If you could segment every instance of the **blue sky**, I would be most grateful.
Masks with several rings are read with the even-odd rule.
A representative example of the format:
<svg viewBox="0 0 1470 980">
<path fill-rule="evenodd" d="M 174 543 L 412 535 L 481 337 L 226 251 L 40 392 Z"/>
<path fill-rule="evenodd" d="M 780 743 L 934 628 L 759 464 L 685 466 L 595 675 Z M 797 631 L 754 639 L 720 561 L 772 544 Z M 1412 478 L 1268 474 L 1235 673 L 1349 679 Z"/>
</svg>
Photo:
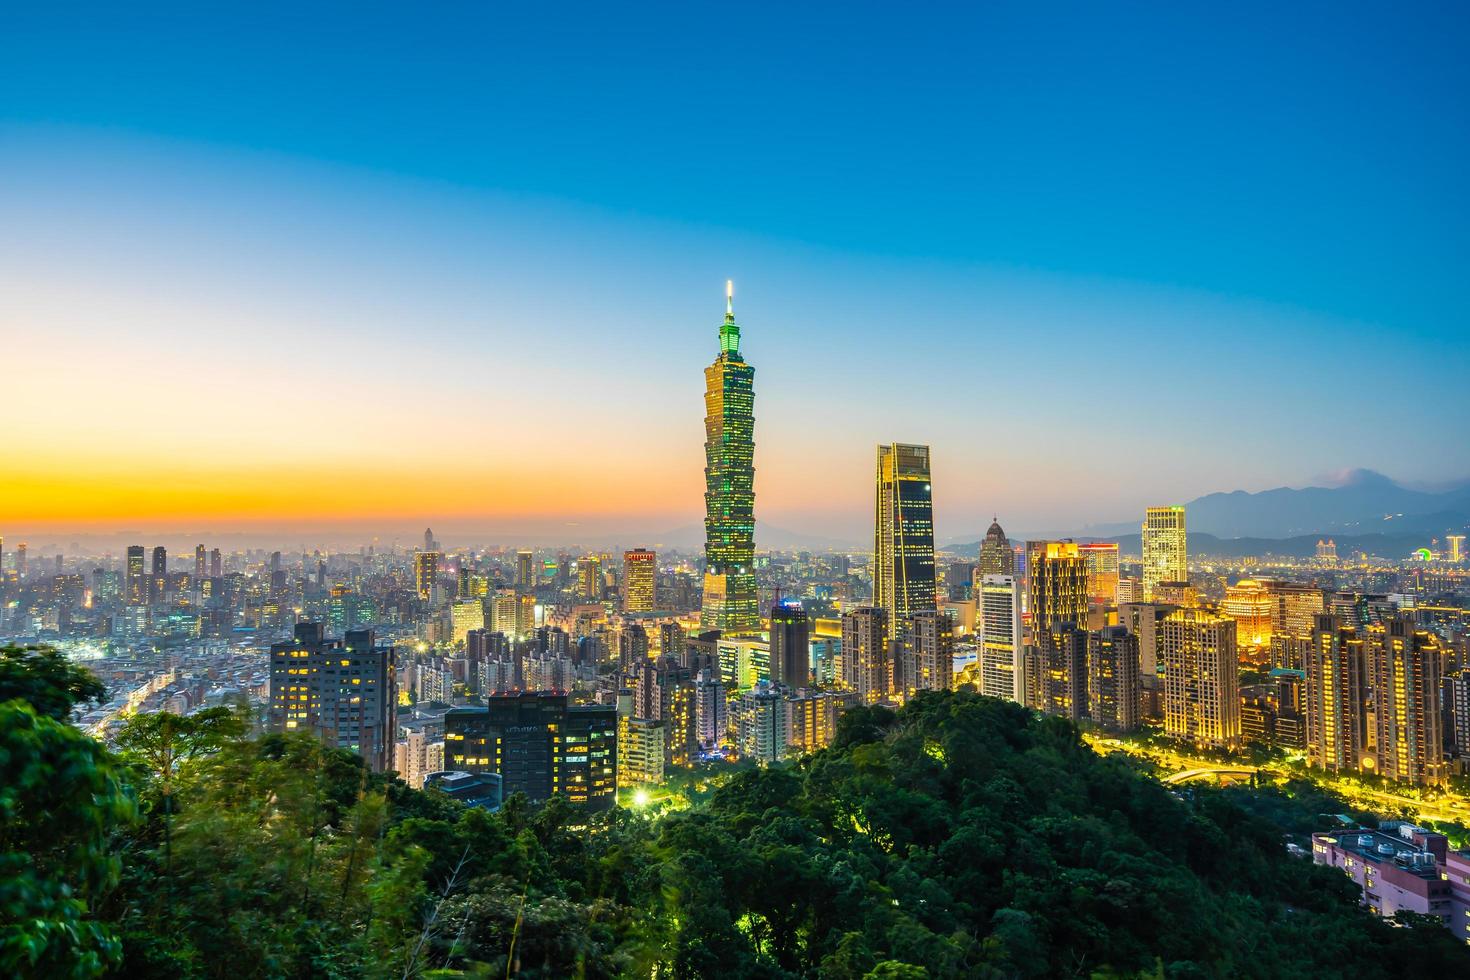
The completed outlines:
<svg viewBox="0 0 1470 980">
<path fill-rule="evenodd" d="M 461 445 L 499 438 L 504 460 L 530 461 L 591 521 L 613 521 L 619 506 L 575 499 L 578 464 L 624 484 L 651 473 L 653 503 L 627 521 L 680 523 L 699 514 L 700 369 L 711 353 L 723 279 L 733 276 L 758 385 L 758 491 L 770 522 L 838 534 L 866 526 L 873 443 L 901 439 L 934 445 L 941 534 L 982 528 L 992 510 L 1030 527 L 1127 518 L 1139 507 L 1216 490 L 1303 484 L 1326 472 L 1364 465 L 1410 481 L 1470 476 L 1467 329 L 1467 7 L 1462 5 L 796 5 L 439 5 L 211 8 L 42 5 L 6 11 L 0 39 L 0 278 L 10 308 L 0 316 L 22 407 L 69 398 L 66 412 L 34 411 L 15 451 L 46 445 L 139 458 L 223 436 L 249 459 L 337 462 L 370 446 L 392 464 L 423 466 Z M 312 418 L 298 378 L 317 377 L 335 418 L 351 393 L 334 375 L 369 376 L 381 391 L 342 438 L 284 437 L 272 412 L 227 411 L 208 428 L 177 418 L 154 440 L 97 424 L 104 370 L 72 389 L 55 370 L 59 345 L 114 344 L 121 324 L 140 350 L 166 350 L 164 377 L 222 371 L 231 394 L 253 383 Z M 380 438 L 400 431 L 374 411 L 413 421 L 403 443 Z M 206 478 L 172 454 L 181 477 Z"/>
</svg>

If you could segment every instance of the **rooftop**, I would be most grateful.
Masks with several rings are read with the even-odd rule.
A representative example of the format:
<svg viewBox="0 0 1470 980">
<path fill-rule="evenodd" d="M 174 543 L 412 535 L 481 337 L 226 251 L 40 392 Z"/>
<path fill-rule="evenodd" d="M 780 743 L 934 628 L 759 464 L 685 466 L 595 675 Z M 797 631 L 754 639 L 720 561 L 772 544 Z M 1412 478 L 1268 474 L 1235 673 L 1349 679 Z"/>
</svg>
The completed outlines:
<svg viewBox="0 0 1470 980">
<path fill-rule="evenodd" d="M 1398 835 L 1362 828 L 1330 833 L 1313 834 L 1314 840 L 1332 844 L 1366 862 L 1376 865 L 1391 863 L 1408 872 L 1426 880 L 1438 880 L 1440 876 L 1433 853 Z"/>
</svg>

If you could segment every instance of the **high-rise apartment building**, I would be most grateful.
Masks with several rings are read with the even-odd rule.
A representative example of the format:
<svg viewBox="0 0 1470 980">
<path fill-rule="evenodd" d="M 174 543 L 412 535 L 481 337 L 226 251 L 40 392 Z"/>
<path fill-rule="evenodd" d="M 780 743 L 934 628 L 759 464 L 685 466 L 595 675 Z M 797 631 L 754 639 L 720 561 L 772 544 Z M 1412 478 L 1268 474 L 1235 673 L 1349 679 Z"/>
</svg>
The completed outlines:
<svg viewBox="0 0 1470 980">
<path fill-rule="evenodd" d="M 487 627 L 493 632 L 499 632 L 508 637 L 516 637 L 518 630 L 519 601 L 514 589 L 502 588 L 486 599 L 484 604 L 487 612 Z"/>
<path fill-rule="evenodd" d="M 786 724 L 786 749 L 807 753 L 815 752 L 830 745 L 835 735 L 838 721 L 842 714 L 857 702 L 856 696 L 850 692 L 826 691 L 807 691 L 800 694 L 787 694 L 784 701 Z"/>
<path fill-rule="evenodd" d="M 472 631 L 482 631 L 485 626 L 485 609 L 481 600 L 473 598 L 456 599 L 450 609 L 452 634 L 451 642 L 457 646 L 466 643 L 469 635 Z"/>
<path fill-rule="evenodd" d="M 672 658 L 685 666 L 689 666 L 688 659 L 688 652 L 686 644 L 687 635 L 683 626 L 677 622 L 664 622 L 659 625 L 659 652 L 661 657 Z"/>
<path fill-rule="evenodd" d="M 1164 582 L 1188 582 L 1185 509 L 1181 506 L 1148 507 L 1142 527 L 1142 556 L 1144 593 L 1146 599 L 1153 601 L 1158 584 Z"/>
<path fill-rule="evenodd" d="M 770 613 L 770 678 L 772 682 L 794 689 L 808 687 L 811 682 L 810 647 L 811 625 L 802 603 L 795 599 L 783 599 L 774 604 Z"/>
<path fill-rule="evenodd" d="M 653 612 L 656 607 L 656 555 L 654 551 L 645 549 L 636 549 L 625 552 L 623 566 L 623 609 L 627 612 Z"/>
<path fill-rule="evenodd" d="M 415 586 L 420 599 L 427 602 L 432 600 L 440 557 L 440 553 L 433 551 L 423 551 L 415 553 L 414 564 Z M 431 533 L 426 530 L 426 538 Z"/>
<path fill-rule="evenodd" d="M 1028 706 L 1046 714 L 1064 717 L 1075 722 L 1087 716 L 1088 704 L 1088 677 L 1087 668 L 1088 634 L 1084 628 L 1070 620 L 1057 623 L 1052 629 L 1039 633 L 1033 632 L 1033 641 L 1026 651 L 1026 675 L 1025 684 Z"/>
<path fill-rule="evenodd" d="M 933 526 L 930 451 L 927 446 L 894 443 L 877 447 L 873 581 L 874 604 L 887 610 L 890 638 L 895 637 L 899 622 L 914 612 L 936 609 L 937 589 Z"/>
<path fill-rule="evenodd" d="M 1167 616 L 1160 625 L 1159 653 L 1163 666 L 1163 708 L 1166 735 L 1202 746 L 1234 748 L 1241 744 L 1240 700 L 1235 628 L 1234 620 L 1197 609 L 1179 609 Z"/>
<path fill-rule="evenodd" d="M 1170 604 L 1140 602 L 1119 604 L 1119 624 L 1125 627 L 1138 638 L 1140 663 L 1140 671 L 1148 687 L 1156 686 L 1153 682 L 1162 674 L 1162 662 L 1159 656 L 1159 637 L 1163 620 L 1178 608 Z"/>
<path fill-rule="evenodd" d="M 1333 772 L 1355 773 L 1361 770 L 1367 741 L 1368 672 L 1363 641 L 1351 625 L 1334 616 L 1322 614 L 1316 617 L 1311 643 L 1304 651 L 1306 739 L 1307 764 Z"/>
<path fill-rule="evenodd" d="M 569 705 L 567 695 L 541 691 L 490 695 L 484 707 L 453 707 L 445 716 L 446 766 L 452 770 L 500 774 L 505 796 L 522 791 L 531 802 L 545 801 L 556 793 L 594 809 L 609 809 L 615 802 L 617 779 L 617 713 L 615 705 Z"/>
<path fill-rule="evenodd" d="M 1078 545 L 1069 540 L 1057 541 L 1027 541 L 1026 557 L 1030 621 L 1033 634 L 1038 636 L 1054 630 L 1063 623 L 1073 623 L 1081 630 L 1086 627 L 1089 604 L 1088 585 L 1085 560 Z"/>
<path fill-rule="evenodd" d="M 1013 575 L 988 574 L 981 577 L 979 598 L 981 619 L 978 657 L 980 669 L 980 692 L 985 695 L 1025 703 L 1023 661 L 1023 640 L 1020 584 Z"/>
<path fill-rule="evenodd" d="M 1296 638 L 1312 637 L 1316 628 L 1316 617 L 1325 611 L 1324 595 L 1321 588 L 1278 580 L 1261 579 L 1260 582 L 1272 599 L 1270 631 L 1272 637 L 1285 636 Z"/>
<path fill-rule="evenodd" d="M 695 731 L 699 745 L 707 749 L 716 747 L 724 740 L 728 727 L 728 705 L 725 693 L 726 686 L 718 670 L 705 670 L 699 674 L 695 687 Z"/>
<path fill-rule="evenodd" d="M 735 744 L 742 757 L 767 765 L 783 758 L 786 753 L 787 720 L 783 698 L 778 690 L 763 682 L 751 689 L 744 691 L 731 706 Z"/>
<path fill-rule="evenodd" d="M 1140 722 L 1141 699 L 1138 638 L 1123 627 L 1111 626 L 1089 632 L 1087 642 L 1087 713 L 1093 722 L 1112 731 L 1127 732 L 1135 730 Z"/>
<path fill-rule="evenodd" d="M 1087 577 L 1089 601 L 1096 605 L 1113 606 L 1118 602 L 1119 564 L 1119 545 L 1114 542 L 1093 542 L 1080 545 L 1079 550 L 1083 557 Z"/>
<path fill-rule="evenodd" d="M 720 354 L 706 370 L 706 469 L 706 534 L 704 584 L 701 619 L 703 629 L 719 629 L 725 636 L 755 634 L 760 624 L 754 568 L 753 369 L 740 354 L 740 331 L 733 314 L 733 286 L 727 283 L 727 312 L 720 330 Z"/>
<path fill-rule="evenodd" d="M 536 596 L 528 593 L 517 596 L 515 632 L 518 638 L 528 638 L 535 632 L 537 625 L 537 605 Z"/>
<path fill-rule="evenodd" d="M 1377 772 L 1384 777 L 1407 784 L 1434 786 L 1443 783 L 1446 775 L 1441 708 L 1441 681 L 1443 651 L 1436 635 L 1416 627 L 1406 618 L 1394 618 L 1381 625 L 1368 628 L 1367 646 L 1370 681 L 1374 696 L 1374 716 Z"/>
<path fill-rule="evenodd" d="M 891 660 L 889 645 L 888 611 L 880 607 L 858 607 L 844 613 L 842 619 L 842 645 L 836 672 L 839 684 L 857 694 L 859 701 L 864 704 L 879 703 L 890 694 Z"/>
<path fill-rule="evenodd" d="M 619 668 L 625 674 L 630 674 L 648 663 L 649 655 L 649 640 L 646 629 L 639 624 L 630 624 L 622 629 L 618 634 Z"/>
<path fill-rule="evenodd" d="M 395 647 L 376 645 L 372 629 L 349 630 L 341 640 L 327 640 L 321 623 L 297 623 L 292 641 L 272 645 L 270 656 L 270 695 L 268 722 L 273 732 L 310 732 L 328 745 L 349 749 L 361 755 L 374 772 L 392 769 L 397 731 L 397 664 Z"/>
<path fill-rule="evenodd" d="M 953 685 L 954 621 L 947 613 L 936 610 L 921 610 L 908 615 L 900 625 L 896 651 L 898 687 L 905 699 L 913 697 L 920 690 L 947 690 Z"/>
</svg>

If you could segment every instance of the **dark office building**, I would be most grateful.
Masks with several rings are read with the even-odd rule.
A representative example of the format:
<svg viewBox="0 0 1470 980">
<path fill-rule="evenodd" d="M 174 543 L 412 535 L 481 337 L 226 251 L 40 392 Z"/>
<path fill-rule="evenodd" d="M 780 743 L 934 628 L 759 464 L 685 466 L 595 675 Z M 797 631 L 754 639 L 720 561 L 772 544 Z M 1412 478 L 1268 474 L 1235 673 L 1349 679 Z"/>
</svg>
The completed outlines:
<svg viewBox="0 0 1470 980">
<path fill-rule="evenodd" d="M 166 549 L 162 546 L 156 546 L 152 553 L 152 573 L 150 581 L 150 599 L 154 602 L 160 602 L 167 598 L 168 585 L 167 556 Z"/>
<path fill-rule="evenodd" d="M 271 646 L 269 725 L 276 732 L 308 731 L 330 745 L 358 752 L 374 772 L 392 769 L 396 728 L 397 683 L 395 647 L 375 645 L 372 629 L 349 630 L 340 640 L 326 640 L 323 623 L 297 623 L 293 641 Z"/>
<path fill-rule="evenodd" d="M 454 707 L 445 716 L 445 768 L 459 771 L 496 773 L 501 777 L 504 796 L 522 792 L 533 802 L 542 802 L 559 793 L 595 809 L 611 808 L 616 798 L 616 709 L 614 705 L 569 705 L 567 695 L 542 692 L 492 694 L 484 707 Z"/>
<path fill-rule="evenodd" d="M 810 686 L 810 621 L 800 601 L 793 599 L 783 599 L 773 606 L 770 613 L 770 656 L 769 669 L 771 681 L 796 689 Z"/>
</svg>

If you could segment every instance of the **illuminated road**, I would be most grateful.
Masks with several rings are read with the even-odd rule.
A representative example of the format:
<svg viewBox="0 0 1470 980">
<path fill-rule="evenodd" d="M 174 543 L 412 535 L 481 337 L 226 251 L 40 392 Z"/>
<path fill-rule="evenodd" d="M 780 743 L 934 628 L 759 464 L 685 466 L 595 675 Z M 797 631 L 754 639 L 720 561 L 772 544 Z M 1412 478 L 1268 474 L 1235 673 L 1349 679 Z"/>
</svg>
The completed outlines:
<svg viewBox="0 0 1470 980">
<path fill-rule="evenodd" d="M 1169 773 L 1161 778 L 1164 783 L 1178 784 L 1215 774 L 1245 777 L 1257 772 L 1266 778 L 1282 781 L 1294 778 L 1305 778 L 1341 796 L 1364 809 L 1390 815 L 1408 811 L 1416 821 L 1424 819 L 1470 823 L 1470 800 L 1456 794 L 1447 794 L 1436 800 L 1417 799 L 1374 788 L 1347 783 L 1324 772 L 1297 772 L 1274 765 L 1257 766 L 1246 763 L 1227 763 L 1189 756 L 1176 749 L 1136 744 L 1088 733 L 1083 737 L 1093 749 L 1101 754 L 1119 751 L 1150 760 Z"/>
</svg>

